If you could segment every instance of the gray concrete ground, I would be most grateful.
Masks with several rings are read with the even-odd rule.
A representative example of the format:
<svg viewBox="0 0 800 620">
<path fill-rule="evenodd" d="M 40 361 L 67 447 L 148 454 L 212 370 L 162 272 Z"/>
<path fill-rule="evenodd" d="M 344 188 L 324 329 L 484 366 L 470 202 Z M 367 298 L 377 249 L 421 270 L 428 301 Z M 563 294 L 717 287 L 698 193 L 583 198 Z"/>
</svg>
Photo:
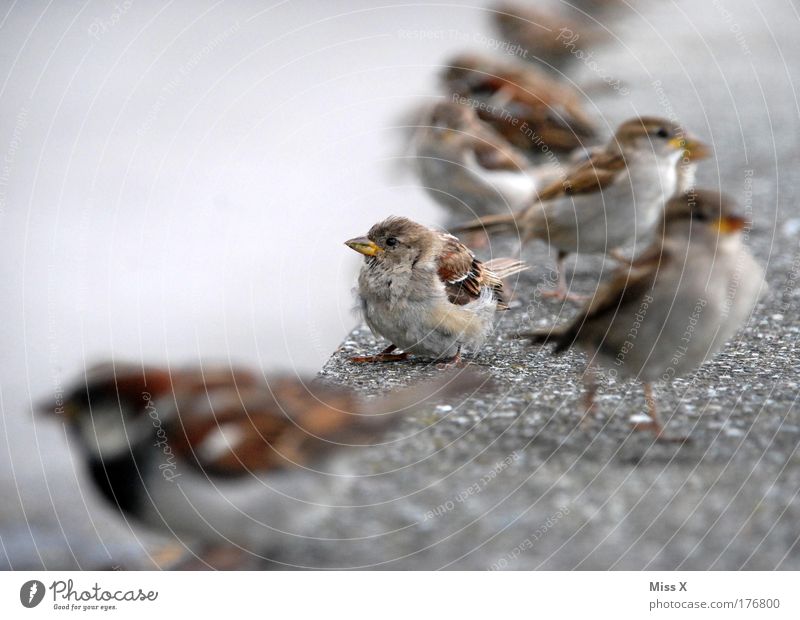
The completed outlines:
<svg viewBox="0 0 800 620">
<path fill-rule="evenodd" d="M 694 375 L 660 389 L 660 401 L 669 417 L 669 434 L 691 436 L 690 445 L 654 445 L 650 437 L 630 432 L 630 418 L 645 411 L 641 388 L 631 382 L 606 386 L 600 395 L 600 417 L 589 431 L 579 428 L 582 355 L 555 357 L 512 339 L 513 332 L 563 321 L 575 310 L 548 302 L 531 305 L 532 292 L 546 280 L 550 264 L 541 248 L 526 255 L 536 268 L 521 278 L 517 290 L 521 303 L 504 316 L 495 338 L 475 363 L 497 379 L 497 394 L 407 423 L 410 430 L 426 427 L 425 441 L 407 441 L 378 455 L 384 465 L 407 466 L 400 482 L 386 482 L 379 494 L 400 497 L 385 526 L 413 525 L 351 553 L 332 549 L 317 558 L 324 565 L 381 565 L 394 568 L 643 569 L 800 569 L 800 468 L 799 349 L 798 234 L 798 109 L 792 80 L 799 76 L 798 17 L 790 3 L 714 2 L 647 5 L 641 18 L 627 19 L 615 31 L 644 66 L 625 63 L 625 52 L 600 51 L 596 63 L 613 75 L 618 66 L 632 94 L 602 93 L 592 98 L 612 124 L 634 112 L 664 114 L 672 107 L 688 128 L 712 140 L 717 158 L 702 168 L 698 185 L 727 191 L 754 215 L 750 246 L 767 268 L 770 291 L 736 339 Z M 434 368 L 402 364 L 361 368 L 348 363 L 347 356 L 376 351 L 382 346 L 363 328 L 355 330 L 322 371 L 326 378 L 374 392 L 438 373 Z M 577 267 L 573 284 L 579 290 L 590 293 L 602 264 L 587 262 Z M 425 514 L 467 493 L 468 498 L 431 520 Z M 483 487 L 480 480 L 511 454 L 513 460 Z M 593 72 L 585 66 L 576 81 L 588 84 Z"/>
<path fill-rule="evenodd" d="M 606 385 L 599 398 L 600 416 L 588 430 L 578 427 L 582 357 L 572 353 L 556 358 L 511 338 L 517 330 L 565 320 L 575 308 L 547 302 L 530 305 L 536 289 L 546 279 L 550 260 L 542 247 L 525 253 L 534 268 L 518 281 L 516 306 L 504 315 L 496 334 L 475 363 L 495 378 L 494 391 L 456 403 L 443 403 L 409 415 L 387 444 L 354 456 L 354 471 L 373 474 L 342 488 L 336 508 L 311 538 L 278 547 L 271 557 L 282 566 L 315 567 L 510 569 L 800 569 L 800 409 L 797 404 L 800 364 L 800 244 L 800 180 L 797 175 L 799 123 L 794 80 L 800 78 L 800 17 L 790 1 L 716 0 L 712 2 L 642 2 L 620 16 L 604 18 L 619 39 L 596 52 L 592 66 L 576 62 L 570 75 L 578 84 L 593 85 L 587 95 L 609 133 L 618 122 L 636 113 L 676 114 L 684 124 L 713 144 L 717 156 L 700 170 L 699 185 L 728 191 L 754 216 L 749 243 L 766 268 L 771 290 L 734 341 L 695 375 L 658 390 L 670 434 L 690 434 L 692 442 L 683 446 L 653 444 L 649 436 L 630 432 L 630 419 L 645 409 L 640 387 L 629 382 Z M 144 552 L 154 542 L 134 526 L 127 526 L 99 504 L 63 450 L 64 438 L 56 427 L 36 426 L 35 456 L 21 454 L 13 439 L 32 430 L 28 421 L 4 420 L 3 436 L 11 438 L 0 457 L 4 501 L 0 505 L 0 566 L 19 568 L 50 567 L 149 566 Z M 435 367 L 406 363 L 367 367 L 348 364 L 349 355 L 376 351 L 383 346 L 363 327 L 354 330 L 321 371 L 323 379 L 375 394 L 440 374 Z M 603 269 L 598 261 L 576 265 L 573 285 L 589 293 Z M 624 80 L 629 96 L 600 86 L 601 72 Z"/>
</svg>

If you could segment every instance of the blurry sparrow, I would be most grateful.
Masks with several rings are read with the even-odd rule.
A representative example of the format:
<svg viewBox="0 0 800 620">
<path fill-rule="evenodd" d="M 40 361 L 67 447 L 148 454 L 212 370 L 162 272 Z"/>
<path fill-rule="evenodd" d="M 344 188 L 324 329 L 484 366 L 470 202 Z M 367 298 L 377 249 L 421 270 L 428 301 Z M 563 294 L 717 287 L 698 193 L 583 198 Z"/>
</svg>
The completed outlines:
<svg viewBox="0 0 800 620">
<path fill-rule="evenodd" d="M 530 65 L 496 60 L 492 57 L 464 53 L 451 61 L 441 77 L 445 88 L 450 93 L 456 95 L 459 101 L 475 108 L 480 118 L 491 125 L 513 145 L 525 151 L 529 157 L 540 158 L 550 151 L 570 152 L 594 137 L 594 124 L 581 107 L 581 95 L 577 90 Z"/>
<path fill-rule="evenodd" d="M 473 108 L 449 101 L 443 101 L 435 104 L 421 123 L 415 137 L 416 162 L 419 176 L 427 192 L 439 203 L 459 214 L 484 215 L 519 208 L 529 203 L 535 196 L 537 183 L 544 179 L 552 180 L 553 170 L 547 178 L 545 166 L 534 170 L 528 160 L 491 127 L 480 120 Z"/>
<path fill-rule="evenodd" d="M 503 2 L 494 4 L 492 18 L 500 36 L 512 46 L 508 53 L 516 52 L 527 61 L 540 61 L 545 66 L 560 66 L 580 58 L 588 62 L 591 58 L 597 45 L 608 39 L 608 34 L 597 24 L 573 9 L 568 15 L 562 3 L 557 6 L 533 6 L 519 2 Z"/>
<path fill-rule="evenodd" d="M 746 320 L 766 287 L 763 271 L 743 244 L 740 232 L 746 221 L 736 213 L 732 201 L 714 192 L 699 190 L 677 195 L 670 200 L 664 212 L 661 237 L 630 265 L 620 268 L 610 282 L 602 286 L 589 304 L 569 324 L 530 335 L 534 343 L 553 342 L 556 354 L 576 345 L 588 353 L 591 362 L 644 382 L 650 422 L 636 428 L 651 430 L 663 441 L 663 427 L 652 394 L 651 382 L 671 379 L 691 372 L 716 352 Z M 586 411 L 593 411 L 594 386 L 589 386 Z"/>
<path fill-rule="evenodd" d="M 455 382 L 450 376 L 443 392 L 439 383 L 401 391 L 377 400 L 363 400 L 352 392 L 287 375 L 264 378 L 261 374 L 230 367 L 200 367 L 177 370 L 108 363 L 89 370 L 67 393 L 63 406 L 54 410 L 64 418 L 93 481 L 107 501 L 141 523 L 174 538 L 192 552 L 204 556 L 215 549 L 233 547 L 256 555 L 270 551 L 275 545 L 291 543 L 292 537 L 312 534 L 316 523 L 326 516 L 338 490 L 348 477 L 341 456 L 378 440 L 389 423 L 396 421 L 404 408 L 415 407 L 437 392 L 452 395 L 477 387 L 476 373 L 461 373 Z"/>
<path fill-rule="evenodd" d="M 562 299 L 568 298 L 562 263 L 569 253 L 610 253 L 617 256 L 620 248 L 631 242 L 640 245 L 647 242 L 667 199 L 677 191 L 679 176 L 678 167 L 684 156 L 696 161 L 710 155 L 710 149 L 680 128 L 661 118 L 642 117 L 629 120 L 620 126 L 615 136 L 603 149 L 592 154 L 588 160 L 577 163 L 567 172 L 564 178 L 541 190 L 536 201 L 521 213 L 486 216 L 455 229 L 459 231 L 484 230 L 488 232 L 506 232 L 519 234 L 523 243 L 536 239 L 545 241 L 558 252 L 559 285 L 555 295 Z"/>
<path fill-rule="evenodd" d="M 349 240 L 345 244 L 366 257 L 358 279 L 358 296 L 364 319 L 374 334 L 385 338 L 392 344 L 379 355 L 351 358 L 356 362 L 393 361 L 405 359 L 409 353 L 429 358 L 459 361 L 461 352 L 476 354 L 484 343 L 492 328 L 495 311 L 508 307 L 502 280 L 527 269 L 523 263 L 511 259 L 497 258 L 484 264 L 464 245 L 452 235 L 431 229 L 402 217 L 391 217 L 371 227 L 367 236 Z M 404 351 L 400 354 L 391 353 L 398 347 Z"/>
</svg>

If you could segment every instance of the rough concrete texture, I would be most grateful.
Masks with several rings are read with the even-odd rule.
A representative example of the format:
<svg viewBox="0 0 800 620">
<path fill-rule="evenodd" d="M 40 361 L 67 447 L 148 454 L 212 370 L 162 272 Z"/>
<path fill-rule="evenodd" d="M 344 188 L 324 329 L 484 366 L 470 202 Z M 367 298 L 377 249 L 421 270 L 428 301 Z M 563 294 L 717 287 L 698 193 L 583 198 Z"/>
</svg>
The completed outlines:
<svg viewBox="0 0 800 620">
<path fill-rule="evenodd" d="M 748 242 L 766 268 L 771 289 L 735 340 L 695 374 L 658 390 L 671 435 L 690 435 L 687 445 L 653 444 L 650 436 L 631 432 L 631 418 L 645 411 L 640 385 L 614 382 L 601 390 L 599 418 L 587 430 L 579 427 L 582 355 L 572 353 L 557 358 L 513 339 L 514 332 L 565 320 L 575 309 L 543 300 L 537 304 L 536 288 L 547 287 L 550 262 L 541 247 L 525 254 L 534 267 L 517 284 L 518 305 L 505 314 L 494 338 L 475 362 L 497 381 L 495 396 L 471 400 L 408 421 L 406 433 L 425 428 L 424 433 L 373 456 L 384 466 L 404 467 L 401 480 L 373 481 L 375 496 L 396 498 L 378 518 L 386 531 L 401 528 L 364 546 L 344 546 L 319 552 L 314 561 L 325 566 L 382 566 L 394 568 L 639 569 L 800 569 L 800 454 L 800 411 L 797 406 L 799 374 L 798 253 L 797 103 L 793 85 L 800 57 L 797 38 L 798 16 L 790 3 L 725 2 L 646 5 L 613 28 L 628 49 L 603 49 L 594 56 L 599 67 L 622 78 L 632 93 L 599 92 L 591 98 L 612 126 L 633 113 L 668 114 L 671 107 L 687 126 L 713 143 L 717 158 L 702 167 L 697 184 L 731 193 L 752 215 L 755 223 Z M 375 393 L 440 372 L 426 365 L 353 366 L 346 357 L 382 348 L 365 327 L 356 329 L 321 372 L 327 379 Z M 603 264 L 587 261 L 576 268 L 573 287 L 589 294 Z M 593 71 L 588 66 L 577 73 L 577 83 L 590 83 Z M 330 530 L 353 535 L 358 529 L 339 522 Z M 497 466 L 501 472 L 483 486 L 480 479 Z"/>
<path fill-rule="evenodd" d="M 582 356 L 571 352 L 558 358 L 513 339 L 513 332 L 565 320 L 576 308 L 534 299 L 551 266 L 545 248 L 531 248 L 525 255 L 534 268 L 518 280 L 516 304 L 502 318 L 496 333 L 474 364 L 495 378 L 491 392 L 413 412 L 381 445 L 354 456 L 352 468 L 363 476 L 337 491 L 337 505 L 314 533 L 317 538 L 290 540 L 269 555 L 280 567 L 421 569 L 674 569 L 800 569 L 800 409 L 797 404 L 800 366 L 800 292 L 798 140 L 800 126 L 794 80 L 800 78 L 800 17 L 790 0 L 702 2 L 643 2 L 601 18 L 613 33 L 612 42 L 594 52 L 594 66 L 575 62 L 568 77 L 586 88 L 587 103 L 609 135 L 617 123 L 634 114 L 675 114 L 685 125 L 713 144 L 717 157 L 701 166 L 698 185 L 729 192 L 752 214 L 754 226 L 748 242 L 766 269 L 771 289 L 735 340 L 696 373 L 658 391 L 670 435 L 689 434 L 692 443 L 681 445 L 654 444 L 648 435 L 631 432 L 630 419 L 645 410 L 640 386 L 629 382 L 607 384 L 599 395 L 599 416 L 588 429 L 579 426 Z M 81 474 L 64 455 L 41 450 L 28 475 L 52 482 L 22 488 L 11 464 L 25 461 L 10 448 L 1 488 L 11 489 L 0 509 L 3 531 L 0 563 L 18 568 L 47 567 L 147 566 L 140 529 L 125 524 L 98 503 Z M 372 396 L 440 374 L 432 365 L 406 363 L 358 367 L 346 361 L 349 355 L 375 352 L 384 346 L 363 327 L 355 329 L 320 372 L 325 381 L 352 386 Z M 589 259 L 574 268 L 575 289 L 590 293 L 603 265 Z M 37 428 L 37 443 L 59 445 L 65 441 L 53 428 Z M 630 92 L 627 96 L 602 85 L 601 73 L 621 79 Z"/>
</svg>

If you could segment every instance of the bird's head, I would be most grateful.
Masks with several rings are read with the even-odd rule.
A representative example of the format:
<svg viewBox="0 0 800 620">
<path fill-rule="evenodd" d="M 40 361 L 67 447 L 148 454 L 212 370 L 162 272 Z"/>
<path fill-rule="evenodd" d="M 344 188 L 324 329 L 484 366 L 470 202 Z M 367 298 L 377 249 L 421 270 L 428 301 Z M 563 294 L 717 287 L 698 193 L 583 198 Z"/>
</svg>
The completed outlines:
<svg viewBox="0 0 800 620">
<path fill-rule="evenodd" d="M 354 238 L 345 242 L 348 247 L 364 255 L 368 263 L 411 269 L 422 254 L 433 245 L 436 233 L 430 229 L 403 217 L 391 217 L 376 224 L 371 228 L 366 236 Z"/>
<path fill-rule="evenodd" d="M 40 410 L 45 414 L 62 419 L 90 459 L 107 461 L 130 454 L 132 450 L 151 438 L 164 421 L 155 407 L 156 398 L 171 391 L 171 381 L 168 373 L 134 365 L 107 363 L 88 369 L 77 385 Z"/>
<path fill-rule="evenodd" d="M 634 152 L 653 153 L 657 158 L 672 161 L 676 163 L 682 158 L 686 158 L 692 161 L 696 161 L 711 156 L 712 152 L 708 146 L 676 124 L 666 119 L 655 117 L 638 117 L 624 122 L 617 130 L 613 142 L 625 155 Z"/>
<path fill-rule="evenodd" d="M 727 238 L 738 237 L 747 224 L 746 219 L 740 214 L 734 201 L 728 197 L 714 191 L 693 189 L 675 196 L 668 201 L 664 213 L 664 234 L 668 236 L 680 235 L 703 239 L 713 245 Z"/>
</svg>

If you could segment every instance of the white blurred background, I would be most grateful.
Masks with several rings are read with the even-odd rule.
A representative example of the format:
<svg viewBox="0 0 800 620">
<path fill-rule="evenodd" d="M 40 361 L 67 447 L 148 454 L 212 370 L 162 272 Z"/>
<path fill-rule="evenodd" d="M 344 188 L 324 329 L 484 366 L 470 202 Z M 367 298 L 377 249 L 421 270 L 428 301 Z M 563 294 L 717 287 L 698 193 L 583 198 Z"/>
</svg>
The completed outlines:
<svg viewBox="0 0 800 620">
<path fill-rule="evenodd" d="M 281 2 L 270 7 L 250 2 L 186 2 L 30 3 L 5 9 L 0 28 L 2 145 L 15 143 L 3 194 L 3 350 L 16 361 L 5 372 L 46 393 L 59 372 L 71 376 L 86 362 L 111 357 L 176 364 L 201 358 L 230 359 L 262 365 L 317 370 L 353 324 L 351 288 L 358 258 L 341 244 L 383 216 L 398 212 L 430 222 L 440 214 L 409 178 L 394 178 L 392 158 L 398 154 L 398 133 L 393 130 L 406 106 L 431 93 L 436 66 L 459 41 L 403 41 L 397 32 L 420 27 L 420 8 L 372 9 L 372 3 Z M 453 28 L 453 12 L 442 6 L 424 10 L 425 28 Z M 482 10 L 458 10 L 458 27 L 469 33 L 481 24 Z"/>
</svg>

